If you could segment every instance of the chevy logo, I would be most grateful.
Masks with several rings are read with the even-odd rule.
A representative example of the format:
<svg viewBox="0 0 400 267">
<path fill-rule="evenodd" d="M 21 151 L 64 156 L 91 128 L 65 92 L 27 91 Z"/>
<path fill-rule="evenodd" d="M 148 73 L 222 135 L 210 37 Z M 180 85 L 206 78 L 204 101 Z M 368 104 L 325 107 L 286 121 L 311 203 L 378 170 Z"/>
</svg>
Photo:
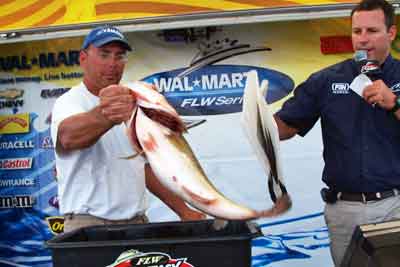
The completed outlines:
<svg viewBox="0 0 400 267">
<path fill-rule="evenodd" d="M 24 90 L 12 88 L 13 89 L 9 89 L 1 90 L 0 93 L 0 99 L 14 100 L 15 99 L 20 97 L 23 96 Z"/>
</svg>

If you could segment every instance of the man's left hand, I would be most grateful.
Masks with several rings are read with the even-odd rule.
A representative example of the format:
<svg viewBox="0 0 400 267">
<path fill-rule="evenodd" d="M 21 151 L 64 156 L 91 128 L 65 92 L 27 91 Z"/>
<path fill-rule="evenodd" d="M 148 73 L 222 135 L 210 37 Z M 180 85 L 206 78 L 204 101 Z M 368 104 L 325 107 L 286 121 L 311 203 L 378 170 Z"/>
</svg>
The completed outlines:
<svg viewBox="0 0 400 267">
<path fill-rule="evenodd" d="M 372 105 L 378 105 L 382 108 L 386 110 L 390 110 L 394 107 L 395 103 L 396 96 L 386 85 L 382 80 L 376 80 L 370 85 L 366 87 L 363 91 L 363 97 L 366 101 Z"/>
</svg>

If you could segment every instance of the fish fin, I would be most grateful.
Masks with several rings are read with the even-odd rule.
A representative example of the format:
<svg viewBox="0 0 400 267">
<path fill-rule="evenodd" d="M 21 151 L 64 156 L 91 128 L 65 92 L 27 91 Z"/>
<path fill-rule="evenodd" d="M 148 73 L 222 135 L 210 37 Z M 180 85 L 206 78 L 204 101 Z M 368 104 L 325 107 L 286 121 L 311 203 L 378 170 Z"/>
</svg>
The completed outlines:
<svg viewBox="0 0 400 267">
<path fill-rule="evenodd" d="M 183 191 L 187 193 L 190 197 L 191 198 L 198 202 L 199 202 L 205 205 L 210 205 L 216 202 L 216 198 L 212 199 L 205 198 L 193 192 L 184 186 L 182 186 Z"/>
<path fill-rule="evenodd" d="M 119 159 L 127 159 L 127 160 L 136 158 L 138 156 L 144 153 L 144 151 L 142 151 L 128 156 L 123 157 L 119 157 Z"/>
<path fill-rule="evenodd" d="M 288 194 L 283 194 L 281 197 L 277 198 L 275 204 L 271 209 L 260 211 L 258 211 L 258 216 L 256 217 L 274 217 L 279 215 L 287 211 L 291 208 L 292 204 L 291 200 Z"/>
<path fill-rule="evenodd" d="M 223 219 L 216 218 L 212 224 L 213 229 L 219 231 L 219 230 L 223 230 L 228 224 L 228 221 Z"/>
<path fill-rule="evenodd" d="M 187 131 L 187 129 L 184 123 L 181 118 L 177 114 L 173 114 L 159 109 L 152 109 L 144 107 L 141 107 L 141 109 L 145 114 L 148 117 L 152 120 L 164 126 L 174 132 L 180 133 L 179 134 Z"/>
</svg>

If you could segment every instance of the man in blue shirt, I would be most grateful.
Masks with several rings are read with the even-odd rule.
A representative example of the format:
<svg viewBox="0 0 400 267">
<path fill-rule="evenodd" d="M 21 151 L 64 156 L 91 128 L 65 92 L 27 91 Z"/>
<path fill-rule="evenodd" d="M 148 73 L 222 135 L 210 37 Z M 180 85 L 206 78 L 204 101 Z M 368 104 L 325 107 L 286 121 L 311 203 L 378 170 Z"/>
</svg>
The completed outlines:
<svg viewBox="0 0 400 267">
<path fill-rule="evenodd" d="M 340 265 L 356 225 L 400 218 L 400 96 L 400 62 L 390 55 L 391 42 L 396 38 L 395 16 L 393 7 L 384 0 L 363 0 L 351 12 L 353 49 L 366 51 L 368 60 L 377 62 L 381 72 L 372 78 L 372 84 L 366 87 L 362 93 L 362 97 L 350 89 L 350 84 L 360 73 L 360 65 L 353 59 L 346 60 L 313 74 L 304 82 L 297 87 L 292 98 L 285 102 L 282 108 L 275 116 L 281 141 L 290 138 L 297 134 L 303 136 L 313 127 L 317 120 L 321 119 L 322 134 L 324 147 L 323 156 L 325 163 L 322 178 L 329 188 L 321 191 L 325 202 L 325 217 L 331 240 L 331 254 L 336 267 Z"/>
</svg>

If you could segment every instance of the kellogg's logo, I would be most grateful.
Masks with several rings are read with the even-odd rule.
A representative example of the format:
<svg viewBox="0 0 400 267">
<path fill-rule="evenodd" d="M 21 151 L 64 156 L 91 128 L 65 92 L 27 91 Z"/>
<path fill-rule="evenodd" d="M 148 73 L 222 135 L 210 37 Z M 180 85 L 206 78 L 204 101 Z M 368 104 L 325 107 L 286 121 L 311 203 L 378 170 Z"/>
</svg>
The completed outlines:
<svg viewBox="0 0 400 267">
<path fill-rule="evenodd" d="M 0 115 L 0 134 L 22 133 L 26 133 L 29 132 L 29 113 L 24 113 L 26 114 L 5 115 Z"/>
<path fill-rule="evenodd" d="M 260 79 L 260 83 L 264 80 L 268 80 L 269 86 L 267 101 L 271 103 L 281 99 L 289 94 L 294 89 L 294 82 L 290 77 L 283 73 L 277 71 L 259 67 L 240 65 L 208 65 L 183 77 L 176 77 L 185 69 L 178 69 L 154 74 L 144 78 L 142 80 L 156 85 L 158 89 L 174 107 L 180 115 L 189 115 L 193 116 L 200 115 L 207 115 L 224 114 L 238 112 L 242 111 L 243 94 L 247 77 L 247 73 L 251 70 L 256 70 Z"/>
<path fill-rule="evenodd" d="M 173 259 L 167 254 L 159 252 L 155 252 L 143 253 L 137 250 L 132 249 L 122 253 L 115 262 L 105 267 L 128 267 L 141 266 L 152 267 L 150 266 L 159 267 L 195 267 L 187 262 L 185 258 L 177 259 Z"/>
</svg>

